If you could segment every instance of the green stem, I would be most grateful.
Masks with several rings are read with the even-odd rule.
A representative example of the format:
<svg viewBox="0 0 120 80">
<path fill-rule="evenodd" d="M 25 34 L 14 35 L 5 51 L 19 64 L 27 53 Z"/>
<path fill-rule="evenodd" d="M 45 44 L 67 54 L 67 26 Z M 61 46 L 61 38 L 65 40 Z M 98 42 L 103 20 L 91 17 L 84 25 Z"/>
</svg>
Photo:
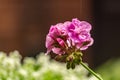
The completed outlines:
<svg viewBox="0 0 120 80">
<path fill-rule="evenodd" d="M 81 61 L 80 64 L 92 74 L 98 79 L 101 80 L 103 80 L 101 77 L 92 70 L 86 65 Z"/>
</svg>

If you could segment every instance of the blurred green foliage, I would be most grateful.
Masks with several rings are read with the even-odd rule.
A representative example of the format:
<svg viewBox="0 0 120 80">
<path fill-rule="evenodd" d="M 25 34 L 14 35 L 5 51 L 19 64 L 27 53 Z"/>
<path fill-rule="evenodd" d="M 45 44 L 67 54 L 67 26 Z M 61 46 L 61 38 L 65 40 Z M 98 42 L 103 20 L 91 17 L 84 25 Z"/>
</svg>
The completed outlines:
<svg viewBox="0 0 120 80">
<path fill-rule="evenodd" d="M 50 59 L 49 56 L 45 56 L 44 53 L 40 53 L 36 58 L 28 57 L 24 58 L 22 63 L 21 61 L 22 57 L 19 53 L 18 51 L 13 51 L 15 52 L 10 52 L 9 55 L 5 55 L 7 54 L 3 52 L 0 52 L 0 80 L 98 80 L 94 78 L 96 77 L 90 76 L 88 78 L 87 74 L 88 76 L 88 71 L 81 66 L 80 65 L 75 68 L 74 70 L 71 69 L 67 70 L 65 65 L 64 63 L 60 63 Z"/>
<path fill-rule="evenodd" d="M 100 74 L 103 78 L 105 80 L 120 80 L 120 59 L 112 59 L 108 61 L 101 66 L 96 70 L 99 74 L 100 72 Z"/>
</svg>

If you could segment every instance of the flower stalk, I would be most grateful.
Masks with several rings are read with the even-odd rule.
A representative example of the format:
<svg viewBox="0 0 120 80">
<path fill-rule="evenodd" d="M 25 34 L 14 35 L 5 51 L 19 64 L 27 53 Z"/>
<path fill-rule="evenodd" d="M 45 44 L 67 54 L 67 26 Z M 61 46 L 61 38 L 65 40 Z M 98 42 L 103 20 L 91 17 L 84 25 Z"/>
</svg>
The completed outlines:
<svg viewBox="0 0 120 80">
<path fill-rule="evenodd" d="M 100 77 L 102 76 L 100 76 L 91 69 L 85 64 L 81 61 L 80 64 L 86 69 L 99 80 L 104 80 Z"/>
</svg>

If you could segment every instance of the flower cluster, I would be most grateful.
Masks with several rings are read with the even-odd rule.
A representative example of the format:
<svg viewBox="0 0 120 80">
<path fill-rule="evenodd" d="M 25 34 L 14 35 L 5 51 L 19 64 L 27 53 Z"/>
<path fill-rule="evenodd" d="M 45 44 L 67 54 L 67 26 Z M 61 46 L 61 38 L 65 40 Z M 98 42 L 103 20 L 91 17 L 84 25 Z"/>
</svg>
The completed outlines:
<svg viewBox="0 0 120 80">
<path fill-rule="evenodd" d="M 82 56 L 81 50 L 86 50 L 86 49 L 93 44 L 93 38 L 92 38 L 90 33 L 91 27 L 91 26 L 88 22 L 84 21 L 79 21 L 77 18 L 73 19 L 71 20 L 73 21 L 67 21 L 63 23 L 59 23 L 55 25 L 52 25 L 50 28 L 49 32 L 46 37 L 46 43 L 47 53 L 45 54 L 48 54 L 52 52 L 53 53 L 56 55 L 55 58 L 56 59 L 60 61 L 61 61 L 65 60 L 63 61 L 67 62 L 67 68 L 70 69 L 68 68 L 72 68 L 74 69 L 76 64 L 77 66 L 82 60 L 81 56 Z"/>
<path fill-rule="evenodd" d="M 73 52 L 74 50 L 74 52 L 79 50 L 82 51 L 80 50 L 85 50 L 89 47 L 87 46 L 91 46 L 93 43 L 93 39 L 91 38 L 90 29 L 91 31 L 91 26 L 88 22 L 84 21 L 79 21 L 79 20 L 75 18 L 76 19 L 72 19 L 71 23 L 70 21 L 67 21 L 63 23 L 59 23 L 55 25 L 52 25 L 50 28 L 48 35 L 46 37 L 46 42 L 47 54 L 51 52 L 51 51 L 56 54 L 60 55 L 65 54 L 69 54 Z"/>
</svg>

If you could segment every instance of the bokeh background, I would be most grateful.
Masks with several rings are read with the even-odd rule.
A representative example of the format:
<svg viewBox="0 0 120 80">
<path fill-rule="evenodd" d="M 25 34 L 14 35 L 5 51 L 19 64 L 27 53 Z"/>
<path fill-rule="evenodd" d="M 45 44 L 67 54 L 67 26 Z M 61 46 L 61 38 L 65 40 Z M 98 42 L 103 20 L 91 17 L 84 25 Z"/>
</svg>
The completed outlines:
<svg viewBox="0 0 120 80">
<path fill-rule="evenodd" d="M 11 51 L 15 50 L 19 50 L 22 56 L 35 56 L 40 52 L 46 52 L 45 43 L 45 39 L 46 35 L 48 32 L 50 25 L 55 24 L 59 22 L 63 22 L 69 20 L 73 18 L 77 18 L 80 20 L 84 20 L 89 22 L 93 25 L 92 36 L 93 36 L 95 41 L 93 46 L 91 46 L 88 50 L 84 52 L 84 61 L 89 63 L 91 67 L 97 67 L 111 58 L 113 58 L 120 57 L 120 46 L 119 48 L 120 42 L 120 0 L 0 0 L 0 51 L 10 52 Z"/>
</svg>

